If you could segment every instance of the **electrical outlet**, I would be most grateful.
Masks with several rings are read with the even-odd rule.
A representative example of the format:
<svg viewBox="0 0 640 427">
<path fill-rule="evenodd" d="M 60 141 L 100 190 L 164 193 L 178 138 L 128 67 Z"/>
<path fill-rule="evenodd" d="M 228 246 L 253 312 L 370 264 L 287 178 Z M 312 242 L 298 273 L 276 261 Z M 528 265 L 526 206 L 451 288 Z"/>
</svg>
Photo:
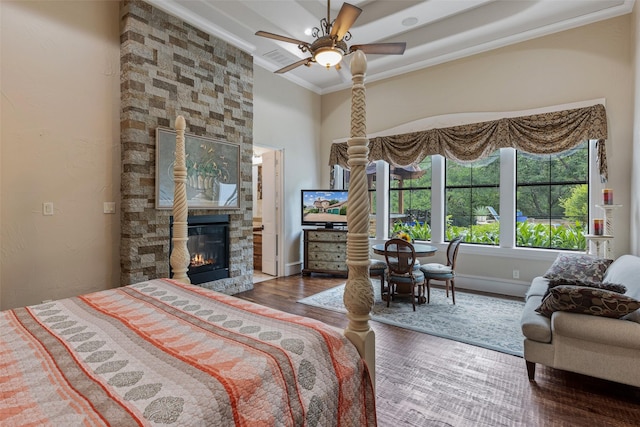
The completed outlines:
<svg viewBox="0 0 640 427">
<path fill-rule="evenodd" d="M 519 270 L 513 270 L 513 278 L 515 279 L 519 279 L 520 275 L 519 274 Z"/>
<path fill-rule="evenodd" d="M 47 216 L 51 216 L 54 215 L 54 211 L 53 202 L 43 202 L 42 209 L 43 207 L 43 215 Z"/>
</svg>

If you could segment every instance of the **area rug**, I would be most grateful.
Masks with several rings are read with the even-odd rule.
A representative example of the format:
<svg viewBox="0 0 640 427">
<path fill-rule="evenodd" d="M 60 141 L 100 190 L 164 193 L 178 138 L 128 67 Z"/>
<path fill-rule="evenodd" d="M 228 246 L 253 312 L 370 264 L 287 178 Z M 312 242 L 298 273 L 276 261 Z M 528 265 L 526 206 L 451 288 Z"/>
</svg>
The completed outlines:
<svg viewBox="0 0 640 427">
<path fill-rule="evenodd" d="M 447 298 L 444 289 L 432 287 L 430 304 L 417 305 L 414 313 L 411 303 L 405 299 L 391 302 L 390 307 L 386 307 L 386 301 L 381 301 L 379 282 L 372 280 L 374 290 L 375 302 L 371 315 L 372 320 L 485 348 L 521 357 L 523 356 L 523 337 L 520 326 L 520 320 L 524 305 L 523 301 L 477 294 L 456 290 L 456 305 L 452 304 L 451 296 Z M 303 304 L 346 313 L 343 302 L 344 284 L 298 301 Z"/>
</svg>

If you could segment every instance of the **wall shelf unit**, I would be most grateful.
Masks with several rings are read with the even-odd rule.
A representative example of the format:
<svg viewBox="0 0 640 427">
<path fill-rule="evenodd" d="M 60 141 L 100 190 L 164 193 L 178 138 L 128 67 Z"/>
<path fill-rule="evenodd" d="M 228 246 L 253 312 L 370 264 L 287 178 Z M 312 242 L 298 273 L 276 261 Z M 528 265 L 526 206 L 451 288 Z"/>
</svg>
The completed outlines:
<svg viewBox="0 0 640 427">
<path fill-rule="evenodd" d="M 614 231 L 614 221 L 613 214 L 615 210 L 623 206 L 618 204 L 599 204 L 595 206 L 601 208 L 604 212 L 603 218 L 604 222 L 604 229 L 602 235 L 586 234 L 587 243 L 586 252 L 592 254 L 609 259 L 615 259 L 615 254 L 613 249 Z"/>
</svg>

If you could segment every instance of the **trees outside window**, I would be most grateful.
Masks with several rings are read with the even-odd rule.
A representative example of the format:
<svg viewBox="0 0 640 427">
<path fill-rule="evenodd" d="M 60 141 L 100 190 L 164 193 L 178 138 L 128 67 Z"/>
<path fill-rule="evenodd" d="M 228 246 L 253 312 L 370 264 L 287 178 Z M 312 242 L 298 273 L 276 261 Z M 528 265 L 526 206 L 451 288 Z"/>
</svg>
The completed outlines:
<svg viewBox="0 0 640 427">
<path fill-rule="evenodd" d="M 419 163 L 405 167 L 390 167 L 389 178 L 389 196 L 390 230 L 391 234 L 405 231 L 415 240 L 431 240 L 431 196 L 432 174 L 431 159 L 430 155 Z"/>
<path fill-rule="evenodd" d="M 464 236 L 463 241 L 469 243 L 480 243 L 490 245 L 499 245 L 499 225 L 492 212 L 499 212 L 500 204 L 500 153 L 498 149 L 487 158 L 469 163 L 460 163 L 446 159 L 445 197 L 446 233 L 447 241 L 458 235 Z"/>
<path fill-rule="evenodd" d="M 527 222 L 516 226 L 516 246 L 558 249 L 569 249 L 584 250 L 586 244 L 584 232 L 588 224 L 588 192 L 589 176 L 588 172 L 589 156 L 588 144 L 586 141 L 573 149 L 562 153 L 547 155 L 533 155 L 521 152 L 516 153 L 516 208 L 527 216 Z"/>
</svg>

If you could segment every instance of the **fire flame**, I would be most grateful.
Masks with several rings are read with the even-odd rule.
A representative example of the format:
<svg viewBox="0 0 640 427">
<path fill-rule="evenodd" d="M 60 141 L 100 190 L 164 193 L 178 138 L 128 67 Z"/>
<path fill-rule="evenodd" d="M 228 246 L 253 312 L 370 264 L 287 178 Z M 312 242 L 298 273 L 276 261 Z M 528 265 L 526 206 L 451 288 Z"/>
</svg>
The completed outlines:
<svg viewBox="0 0 640 427">
<path fill-rule="evenodd" d="M 197 267 L 205 265 L 214 264 L 216 260 L 212 259 L 206 259 L 202 254 L 196 253 L 191 258 L 190 266 L 193 267 Z"/>
</svg>

